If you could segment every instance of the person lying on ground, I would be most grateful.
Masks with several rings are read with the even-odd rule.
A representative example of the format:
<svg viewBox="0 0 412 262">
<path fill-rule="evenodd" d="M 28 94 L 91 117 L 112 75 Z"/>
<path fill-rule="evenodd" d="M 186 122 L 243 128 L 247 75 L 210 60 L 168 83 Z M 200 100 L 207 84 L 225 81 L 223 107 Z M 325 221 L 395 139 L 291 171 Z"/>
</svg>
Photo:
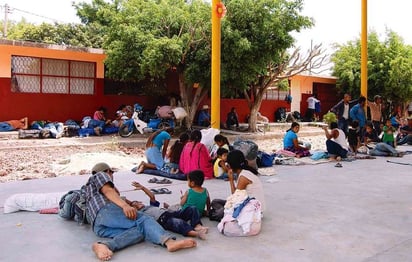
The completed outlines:
<svg viewBox="0 0 412 262">
<path fill-rule="evenodd" d="M 94 232 L 98 237 L 109 238 L 108 240 L 96 242 L 93 244 L 92 248 L 97 258 L 101 260 L 107 261 L 111 259 L 114 252 L 146 240 L 159 245 L 166 247 L 169 252 L 173 252 L 182 249 L 195 247 L 197 244 L 195 240 L 191 239 L 176 240 L 159 225 L 153 218 L 146 215 L 142 212 L 137 211 L 136 207 L 132 206 L 133 202 L 122 198 L 113 181 L 113 171 L 107 163 L 97 163 L 92 169 L 92 174 L 85 186 L 87 212 Z"/>
<path fill-rule="evenodd" d="M 164 208 L 160 208 L 160 203 L 156 199 L 154 194 L 148 189 L 137 182 L 132 182 L 132 186 L 134 186 L 136 190 L 141 190 L 149 197 L 150 201 L 150 206 L 145 206 L 141 201 L 133 201 L 131 205 L 137 209 L 137 210 L 142 212 L 156 220 L 164 229 L 186 236 L 193 237 L 197 237 L 204 240 L 206 236 L 208 229 L 207 227 L 203 227 L 201 221 L 199 212 L 195 206 L 190 206 L 184 209 L 176 210 L 168 210 L 169 206 L 167 203 L 164 203 Z"/>
<path fill-rule="evenodd" d="M 40 132 L 42 138 L 47 138 L 51 137 L 57 139 L 62 137 L 64 133 L 64 127 L 63 123 L 59 122 L 54 122 L 46 120 L 47 121 L 41 120 L 37 120 L 39 121 L 34 121 L 30 124 L 32 129 L 36 129 L 41 131 L 41 134 Z"/>
<path fill-rule="evenodd" d="M 22 129 L 28 129 L 28 119 L 29 118 L 25 117 L 19 120 L 12 120 L 1 122 L 0 123 L 0 132 L 4 132 L 17 130 Z"/>
</svg>

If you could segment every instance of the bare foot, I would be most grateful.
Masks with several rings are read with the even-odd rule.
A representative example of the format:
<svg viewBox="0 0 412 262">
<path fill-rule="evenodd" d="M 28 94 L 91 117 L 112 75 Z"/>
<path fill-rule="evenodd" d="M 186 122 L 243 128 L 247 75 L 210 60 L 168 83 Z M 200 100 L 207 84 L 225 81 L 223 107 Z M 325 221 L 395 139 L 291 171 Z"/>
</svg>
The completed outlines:
<svg viewBox="0 0 412 262">
<path fill-rule="evenodd" d="M 93 244 L 92 249 L 94 252 L 97 258 L 102 261 L 109 261 L 112 257 L 113 253 L 106 245 L 97 242 Z"/>
<path fill-rule="evenodd" d="M 187 238 L 189 239 L 177 240 L 169 239 L 165 244 L 169 252 L 174 252 L 183 249 L 192 248 L 197 246 L 197 242 L 195 240 L 191 239 Z"/>
<path fill-rule="evenodd" d="M 195 231 L 197 232 L 197 236 L 199 239 L 206 240 L 207 229 L 206 231 L 206 229 L 202 229 L 202 230 Z"/>
<path fill-rule="evenodd" d="M 164 201 L 163 206 L 166 210 L 167 209 L 171 206 L 167 203 L 165 202 Z"/>
<path fill-rule="evenodd" d="M 208 229 L 210 228 L 206 227 L 205 227 L 199 224 L 193 229 L 196 231 L 205 231 L 205 233 L 208 233 Z"/>
<path fill-rule="evenodd" d="M 136 173 L 141 174 L 139 173 L 143 173 L 145 167 L 144 163 L 146 162 L 142 161 L 139 165 L 137 170 Z"/>
</svg>

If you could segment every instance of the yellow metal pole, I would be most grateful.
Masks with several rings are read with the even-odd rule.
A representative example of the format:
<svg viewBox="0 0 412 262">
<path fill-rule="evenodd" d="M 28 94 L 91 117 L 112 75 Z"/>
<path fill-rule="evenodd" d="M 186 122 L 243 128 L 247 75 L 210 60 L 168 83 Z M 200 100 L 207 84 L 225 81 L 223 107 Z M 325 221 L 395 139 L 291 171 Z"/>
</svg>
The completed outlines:
<svg viewBox="0 0 412 262">
<path fill-rule="evenodd" d="M 368 80 L 368 69 L 367 65 L 368 61 L 368 45 L 367 40 L 368 36 L 367 29 L 367 0 L 362 0 L 362 17 L 361 22 L 362 20 L 361 27 L 361 95 L 367 98 Z"/>
<path fill-rule="evenodd" d="M 219 18 L 216 10 L 217 6 L 220 2 L 220 0 L 213 0 L 212 3 L 212 51 L 211 55 L 212 59 L 211 64 L 212 67 L 211 72 L 211 127 L 213 128 L 220 129 L 220 75 L 221 41 L 221 29 L 220 18 Z"/>
</svg>

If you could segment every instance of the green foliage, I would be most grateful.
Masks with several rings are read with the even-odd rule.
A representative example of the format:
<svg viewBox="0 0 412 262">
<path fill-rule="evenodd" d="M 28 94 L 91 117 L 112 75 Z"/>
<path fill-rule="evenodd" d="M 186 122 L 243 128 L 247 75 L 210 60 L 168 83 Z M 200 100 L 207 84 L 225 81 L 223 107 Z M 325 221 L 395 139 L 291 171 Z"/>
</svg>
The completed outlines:
<svg viewBox="0 0 412 262">
<path fill-rule="evenodd" d="M 329 125 L 331 124 L 329 123 L 336 122 L 337 122 L 337 118 L 335 114 L 334 113 L 329 111 L 328 113 L 323 115 L 323 122 L 328 124 Z"/>
<path fill-rule="evenodd" d="M 108 29 L 108 34 L 104 46 L 108 53 L 108 58 L 106 62 L 109 77 L 124 80 L 141 80 L 147 78 L 164 78 L 167 71 L 173 69 L 183 72 L 187 82 L 199 82 L 209 86 L 210 51 L 208 47 L 210 39 L 210 24 L 208 16 L 210 15 L 210 7 L 202 1 L 194 1 L 188 2 L 180 0 L 146 1 L 131 0 L 126 2 L 122 2 L 121 8 L 117 9 Z"/>
<path fill-rule="evenodd" d="M 91 47 L 98 48 L 102 46 L 103 39 L 100 35 L 99 28 L 92 25 L 91 26 L 87 26 L 79 24 L 67 24 L 53 23 L 55 24 L 44 23 L 36 25 L 23 20 L 17 23 L 13 22 L 9 23 L 7 39 L 37 42 L 52 44 L 65 45 L 80 47 Z"/>
<path fill-rule="evenodd" d="M 375 95 L 381 95 L 390 100 L 396 102 L 405 102 L 412 98 L 412 47 L 404 44 L 402 39 L 394 31 L 388 31 L 384 41 L 380 41 L 376 32 L 371 32 L 368 37 L 368 95 L 370 99 Z M 360 52 L 361 47 L 360 40 L 351 41 L 343 45 L 336 46 L 337 50 L 332 56 L 332 61 L 334 62 L 333 75 L 338 77 L 337 85 L 341 93 L 348 93 L 355 97 L 360 96 Z"/>
<path fill-rule="evenodd" d="M 291 48 L 294 42 L 291 32 L 300 30 L 311 26 L 312 22 L 309 18 L 298 14 L 302 9 L 303 0 L 297 0 L 291 1 L 281 0 L 227 0 L 225 3 L 228 11 L 226 16 L 222 21 L 222 80 L 224 85 L 244 89 L 248 89 L 251 83 L 255 84 L 259 82 L 262 75 L 267 75 L 269 64 L 281 64 L 288 60 L 283 55 L 288 48 Z"/>
</svg>

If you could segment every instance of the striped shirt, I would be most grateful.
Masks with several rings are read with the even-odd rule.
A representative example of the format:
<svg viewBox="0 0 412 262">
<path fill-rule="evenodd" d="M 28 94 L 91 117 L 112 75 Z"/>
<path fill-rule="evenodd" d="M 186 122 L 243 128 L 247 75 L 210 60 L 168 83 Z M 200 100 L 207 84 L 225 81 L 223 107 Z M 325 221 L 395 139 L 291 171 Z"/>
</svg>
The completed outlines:
<svg viewBox="0 0 412 262">
<path fill-rule="evenodd" d="M 103 172 L 98 172 L 90 177 L 86 185 L 86 201 L 87 211 L 91 222 L 94 226 L 94 221 L 100 209 L 111 201 L 104 196 L 100 191 L 103 186 L 107 184 L 114 188 L 113 182 L 109 175 Z"/>
</svg>

